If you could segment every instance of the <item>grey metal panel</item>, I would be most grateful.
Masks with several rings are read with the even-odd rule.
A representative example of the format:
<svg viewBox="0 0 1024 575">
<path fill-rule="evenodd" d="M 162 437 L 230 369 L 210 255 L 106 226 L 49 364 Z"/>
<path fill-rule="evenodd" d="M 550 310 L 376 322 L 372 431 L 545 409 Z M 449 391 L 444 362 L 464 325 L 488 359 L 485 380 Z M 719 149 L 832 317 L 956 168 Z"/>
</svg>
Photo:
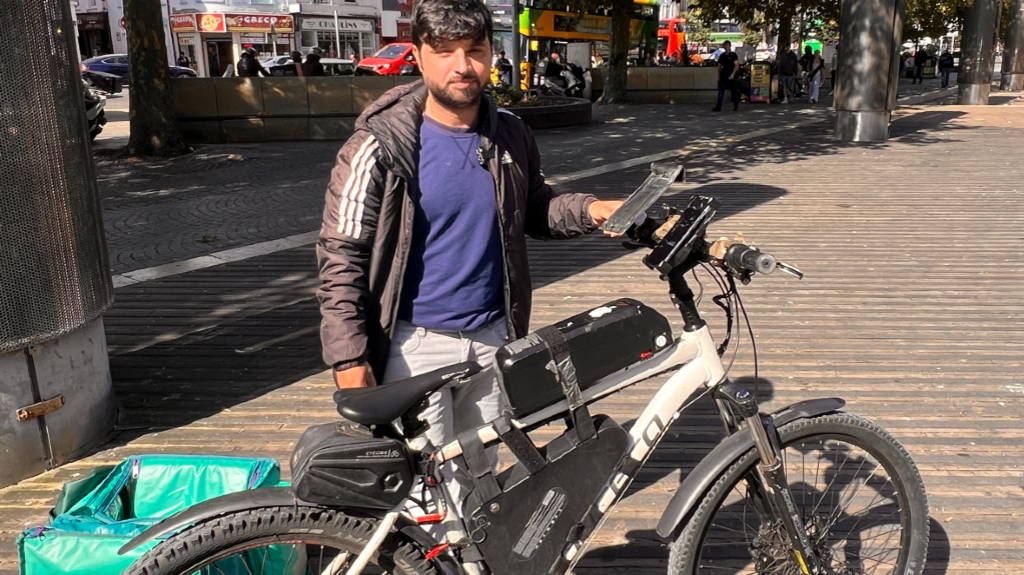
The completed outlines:
<svg viewBox="0 0 1024 575">
<path fill-rule="evenodd" d="M 16 410 L 34 403 L 31 387 L 31 381 L 25 350 L 18 350 L 0 354 L 0 397 L 0 487 L 6 486 L 46 470 L 46 456 L 38 423 L 34 421 L 22 422 L 17 420 L 15 416 Z"/>
<path fill-rule="evenodd" d="M 80 329 L 30 349 L 33 357 L 40 399 L 47 400 L 60 395 L 65 397 L 66 403 L 62 408 L 45 416 L 45 423 L 47 427 L 53 466 L 61 465 L 79 456 L 105 438 L 114 425 L 116 416 L 109 363 L 102 319 L 96 319 Z"/>
<path fill-rule="evenodd" d="M 67 333 L 98 317 L 112 302 L 113 292 L 88 139 L 70 7 L 66 0 L 5 0 L 0 15 L 0 112 L 0 353 L 42 342 Z"/>
</svg>

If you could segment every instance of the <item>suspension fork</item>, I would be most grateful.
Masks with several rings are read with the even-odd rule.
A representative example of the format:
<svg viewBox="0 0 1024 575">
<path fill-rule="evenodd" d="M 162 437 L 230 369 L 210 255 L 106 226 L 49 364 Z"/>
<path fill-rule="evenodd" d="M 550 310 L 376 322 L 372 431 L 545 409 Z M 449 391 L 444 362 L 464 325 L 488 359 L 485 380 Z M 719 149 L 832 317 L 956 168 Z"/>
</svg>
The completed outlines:
<svg viewBox="0 0 1024 575">
<path fill-rule="evenodd" d="M 772 418 L 759 413 L 755 395 L 744 385 L 728 381 L 715 388 L 713 395 L 719 406 L 728 425 L 729 420 L 725 414 L 725 406 L 732 407 L 742 419 L 739 430 L 745 429 L 750 433 L 760 459 L 757 467 L 758 473 L 747 477 L 748 485 L 755 488 L 755 496 L 762 500 L 755 506 L 760 510 L 764 506 L 765 519 L 782 521 L 790 540 L 792 549 L 803 573 L 807 575 L 823 575 L 829 572 L 817 556 L 811 543 L 810 538 L 790 490 L 783 462 L 779 437 Z M 762 490 L 764 497 L 757 493 Z"/>
</svg>

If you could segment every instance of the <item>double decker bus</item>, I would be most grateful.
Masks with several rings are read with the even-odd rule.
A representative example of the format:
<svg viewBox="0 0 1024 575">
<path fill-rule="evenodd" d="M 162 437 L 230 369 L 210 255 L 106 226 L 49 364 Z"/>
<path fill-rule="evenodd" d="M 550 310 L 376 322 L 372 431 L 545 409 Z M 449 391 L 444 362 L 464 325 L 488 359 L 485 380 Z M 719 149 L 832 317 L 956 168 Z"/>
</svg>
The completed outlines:
<svg viewBox="0 0 1024 575">
<path fill-rule="evenodd" d="M 673 18 L 666 20 L 660 20 L 657 35 L 657 42 L 658 50 L 663 52 L 669 56 L 674 56 L 677 52 L 682 53 L 686 44 L 686 19 L 682 18 Z"/>
</svg>

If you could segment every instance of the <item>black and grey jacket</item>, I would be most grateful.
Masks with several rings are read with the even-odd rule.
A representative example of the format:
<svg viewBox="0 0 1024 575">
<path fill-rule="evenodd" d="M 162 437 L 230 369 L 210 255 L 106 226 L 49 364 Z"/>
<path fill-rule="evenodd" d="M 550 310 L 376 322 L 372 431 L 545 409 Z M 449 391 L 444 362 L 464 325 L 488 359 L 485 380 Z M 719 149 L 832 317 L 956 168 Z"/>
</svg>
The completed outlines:
<svg viewBox="0 0 1024 575">
<path fill-rule="evenodd" d="M 368 362 L 379 381 L 383 375 L 395 323 L 412 236 L 414 209 L 418 196 L 419 134 L 427 91 L 422 81 L 394 88 L 365 110 L 356 122 L 354 135 L 341 147 L 329 184 L 317 251 L 321 282 L 318 292 L 322 316 L 321 334 L 324 362 L 339 369 Z M 594 197 L 588 194 L 556 194 L 545 182 L 539 152 L 530 129 L 517 116 L 497 108 L 488 97 L 482 98 L 480 158 L 494 177 L 504 261 L 504 300 L 509 333 L 519 337 L 526 334 L 530 317 L 532 287 L 527 257 L 526 236 L 542 239 L 566 239 L 596 230 L 587 210 Z"/>
</svg>

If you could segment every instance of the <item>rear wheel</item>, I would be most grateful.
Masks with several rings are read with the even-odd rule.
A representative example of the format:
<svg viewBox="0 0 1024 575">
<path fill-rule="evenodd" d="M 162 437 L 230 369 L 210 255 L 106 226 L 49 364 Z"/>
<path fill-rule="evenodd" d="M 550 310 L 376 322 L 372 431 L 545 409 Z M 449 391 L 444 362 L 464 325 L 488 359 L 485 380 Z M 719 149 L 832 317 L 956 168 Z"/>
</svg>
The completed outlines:
<svg viewBox="0 0 1024 575">
<path fill-rule="evenodd" d="M 123 575 L 185 575 L 199 572 L 203 575 L 297 575 L 306 573 L 345 574 L 370 538 L 376 525 L 372 520 L 348 516 L 336 511 L 309 507 L 274 507 L 234 513 L 198 524 L 166 540 L 149 551 L 126 571 Z M 387 539 L 362 573 L 392 573 L 398 575 L 436 575 L 435 568 L 418 547 L 409 542 L 392 538 Z"/>
<path fill-rule="evenodd" d="M 834 573 L 843 575 L 868 574 L 917 575 L 923 571 L 929 532 L 929 521 L 925 490 L 918 470 L 906 450 L 880 426 L 855 415 L 841 413 L 800 420 L 780 429 L 788 485 L 818 558 Z M 803 574 L 793 550 L 782 522 L 765 519 L 764 504 L 756 467 L 759 460 L 753 448 L 728 468 L 710 489 L 671 548 L 669 571 L 670 575 L 725 574 Z"/>
</svg>

